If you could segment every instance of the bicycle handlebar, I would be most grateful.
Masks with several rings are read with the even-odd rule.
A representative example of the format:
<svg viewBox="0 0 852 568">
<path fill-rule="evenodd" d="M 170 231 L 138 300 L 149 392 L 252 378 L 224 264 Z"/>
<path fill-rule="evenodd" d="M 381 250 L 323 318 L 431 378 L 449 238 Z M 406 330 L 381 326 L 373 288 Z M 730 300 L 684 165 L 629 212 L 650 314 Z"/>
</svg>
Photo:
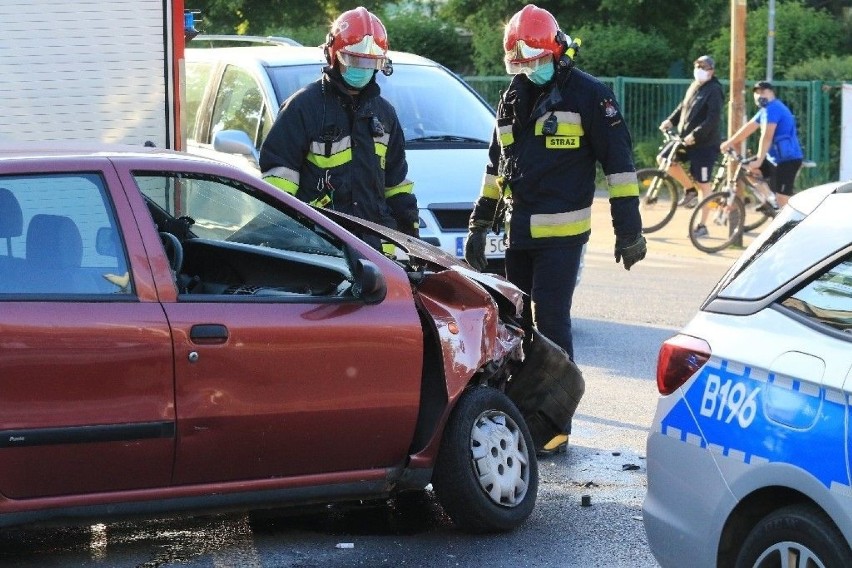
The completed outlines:
<svg viewBox="0 0 852 568">
<path fill-rule="evenodd" d="M 663 134 L 666 141 L 678 141 L 682 142 L 682 140 L 678 133 L 676 129 L 672 128 L 664 131 Z"/>
<path fill-rule="evenodd" d="M 748 157 L 739 154 L 731 148 L 727 149 L 726 154 L 731 158 L 744 165 L 748 164 L 756 160 L 758 156 L 752 156 Z"/>
</svg>

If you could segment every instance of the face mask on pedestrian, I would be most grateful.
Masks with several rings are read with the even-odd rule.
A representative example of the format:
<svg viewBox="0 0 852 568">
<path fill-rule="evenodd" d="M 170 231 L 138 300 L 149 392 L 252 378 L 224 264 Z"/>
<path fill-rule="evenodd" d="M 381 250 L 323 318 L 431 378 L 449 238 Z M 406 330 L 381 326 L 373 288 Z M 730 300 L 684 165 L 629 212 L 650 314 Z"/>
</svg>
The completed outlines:
<svg viewBox="0 0 852 568">
<path fill-rule="evenodd" d="M 710 77 L 710 72 L 707 70 L 699 67 L 695 67 L 693 72 L 695 80 L 701 83 L 707 82 Z"/>
<path fill-rule="evenodd" d="M 374 73 L 374 69 L 350 67 L 346 67 L 341 74 L 345 82 L 350 86 L 356 89 L 360 89 L 367 85 L 372 78 Z"/>
<path fill-rule="evenodd" d="M 545 64 L 539 66 L 536 70 L 529 74 L 528 77 L 532 82 L 538 86 L 542 86 L 551 80 L 554 74 L 554 66 L 551 64 Z"/>
<path fill-rule="evenodd" d="M 766 107 L 769 101 L 770 100 L 766 97 L 758 97 L 756 100 L 757 106 L 761 108 Z"/>
</svg>

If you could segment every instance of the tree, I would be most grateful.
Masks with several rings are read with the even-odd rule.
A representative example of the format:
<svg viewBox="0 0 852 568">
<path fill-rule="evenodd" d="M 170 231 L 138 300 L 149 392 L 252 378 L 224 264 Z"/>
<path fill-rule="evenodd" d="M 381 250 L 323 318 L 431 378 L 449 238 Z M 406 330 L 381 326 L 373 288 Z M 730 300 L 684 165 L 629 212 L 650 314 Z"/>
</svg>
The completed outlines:
<svg viewBox="0 0 852 568">
<path fill-rule="evenodd" d="M 777 79 L 785 79 L 787 70 L 802 62 L 812 59 L 835 55 L 842 52 L 844 37 L 844 27 L 842 22 L 832 17 L 828 12 L 808 7 L 799 1 L 782 2 L 776 6 L 775 25 L 776 30 L 773 62 L 773 77 Z M 761 78 L 766 76 L 768 20 L 768 7 L 764 5 L 747 14 L 746 49 L 746 76 L 752 78 Z M 730 28 L 726 27 L 712 43 L 712 52 L 719 55 L 717 75 L 723 75 L 727 73 L 730 50 Z"/>
<path fill-rule="evenodd" d="M 201 21 L 199 29 L 204 33 L 263 35 L 280 35 L 280 30 L 309 28 L 314 26 L 327 28 L 337 15 L 346 10 L 362 5 L 374 13 L 386 5 L 388 0 L 193 0 L 185 0 L 185 9 L 201 10 Z"/>
<path fill-rule="evenodd" d="M 387 29 L 391 48 L 395 50 L 412 52 L 436 61 L 453 70 L 463 74 L 469 67 L 471 59 L 465 43 L 453 27 L 434 19 L 428 19 L 413 13 L 403 13 L 395 16 L 383 19 Z"/>
<path fill-rule="evenodd" d="M 665 77 L 668 71 L 671 49 L 666 39 L 658 33 L 647 33 L 625 25 L 595 25 L 578 28 L 575 35 L 583 41 L 577 60 L 579 67 L 595 75 L 605 76 Z"/>
</svg>

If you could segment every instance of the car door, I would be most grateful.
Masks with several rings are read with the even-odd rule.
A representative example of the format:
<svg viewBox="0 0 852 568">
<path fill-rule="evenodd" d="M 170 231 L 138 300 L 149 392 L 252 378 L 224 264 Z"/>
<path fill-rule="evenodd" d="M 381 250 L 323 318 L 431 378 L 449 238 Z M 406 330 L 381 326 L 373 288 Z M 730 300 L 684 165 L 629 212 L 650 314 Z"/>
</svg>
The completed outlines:
<svg viewBox="0 0 852 568">
<path fill-rule="evenodd" d="M 819 364 L 809 363 L 798 376 L 805 376 L 823 370 L 819 383 L 819 404 L 812 402 L 811 406 L 818 408 L 817 419 L 807 425 L 808 443 L 797 449 L 799 454 L 820 458 L 810 460 L 811 471 L 829 487 L 835 482 L 848 487 L 850 483 L 849 452 L 852 448 L 849 415 L 849 393 L 852 388 L 852 251 L 838 261 L 812 275 L 792 294 L 781 301 L 782 305 L 807 324 L 807 336 L 801 338 L 803 350 L 807 350 L 811 357 L 818 358 Z M 807 414 L 808 405 L 800 403 L 794 416 Z"/>
<path fill-rule="evenodd" d="M 47 165 L 35 160 L 0 163 L 0 407 L 0 494 L 15 499 L 147 488 L 169 484 L 174 453 L 174 404 L 171 337 L 164 313 L 157 302 L 151 275 L 135 224 L 114 171 L 105 158 L 92 161 L 54 159 Z"/>
<path fill-rule="evenodd" d="M 417 417 L 422 367 L 422 331 L 408 282 L 402 270 L 385 272 L 388 292 L 384 301 L 370 305 L 351 297 L 341 297 L 333 290 L 321 291 L 320 276 L 348 266 L 343 245 L 335 238 L 325 238 L 314 221 L 278 203 L 277 210 L 247 191 L 247 186 L 218 176 L 136 171 L 132 178 L 148 199 L 171 217 L 189 216 L 195 221 L 184 243 L 184 260 L 177 286 L 173 280 L 163 281 L 160 295 L 174 335 L 178 437 L 175 483 L 193 483 L 365 470 L 402 464 L 407 455 Z M 261 220 L 274 218 L 268 233 L 255 240 L 249 228 Z M 311 259 L 302 264 L 281 259 Z"/>
</svg>

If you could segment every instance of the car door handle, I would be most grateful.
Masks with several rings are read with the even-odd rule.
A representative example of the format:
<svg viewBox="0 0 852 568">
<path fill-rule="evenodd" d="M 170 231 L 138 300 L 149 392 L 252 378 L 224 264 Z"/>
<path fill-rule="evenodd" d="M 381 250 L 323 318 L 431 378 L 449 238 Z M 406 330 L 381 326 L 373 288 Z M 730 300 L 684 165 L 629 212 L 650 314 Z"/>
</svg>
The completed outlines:
<svg viewBox="0 0 852 568">
<path fill-rule="evenodd" d="M 192 326 L 190 333 L 190 338 L 192 342 L 200 344 L 217 344 L 226 342 L 229 336 L 228 330 L 226 326 L 219 324 L 197 324 Z"/>
</svg>

